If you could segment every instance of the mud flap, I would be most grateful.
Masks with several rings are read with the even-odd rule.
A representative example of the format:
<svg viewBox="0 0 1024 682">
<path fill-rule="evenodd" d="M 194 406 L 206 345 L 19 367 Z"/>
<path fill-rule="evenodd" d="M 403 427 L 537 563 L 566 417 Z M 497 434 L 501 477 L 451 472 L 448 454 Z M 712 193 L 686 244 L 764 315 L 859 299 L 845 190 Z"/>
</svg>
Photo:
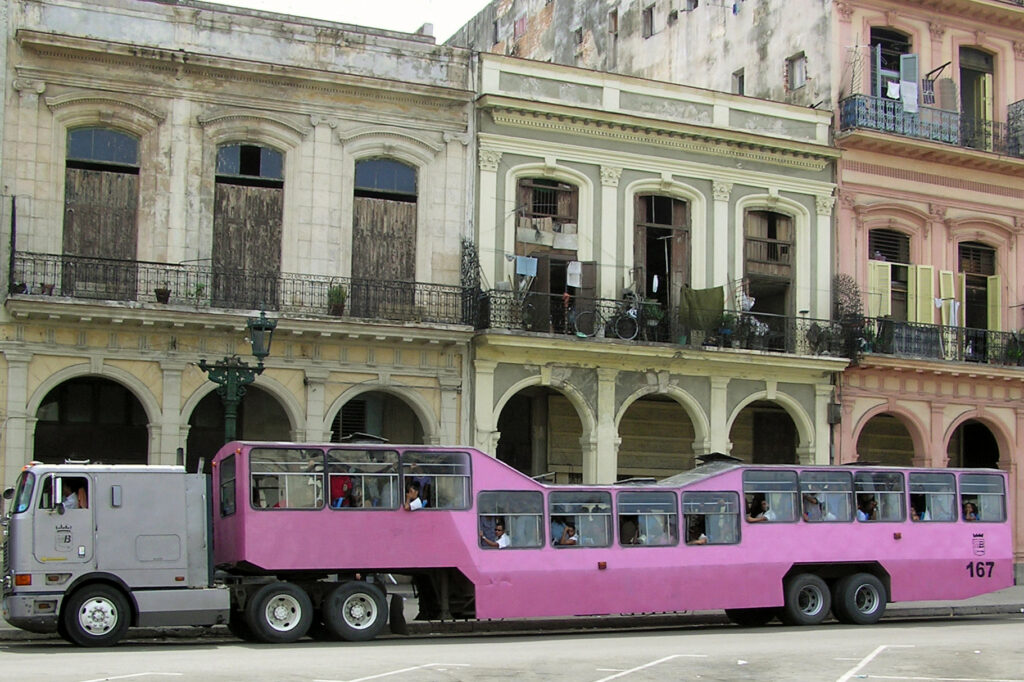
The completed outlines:
<svg viewBox="0 0 1024 682">
<path fill-rule="evenodd" d="M 399 635 L 407 635 L 408 631 L 407 624 L 404 615 L 404 598 L 401 594 L 390 594 L 389 617 L 389 624 L 391 633 Z"/>
</svg>

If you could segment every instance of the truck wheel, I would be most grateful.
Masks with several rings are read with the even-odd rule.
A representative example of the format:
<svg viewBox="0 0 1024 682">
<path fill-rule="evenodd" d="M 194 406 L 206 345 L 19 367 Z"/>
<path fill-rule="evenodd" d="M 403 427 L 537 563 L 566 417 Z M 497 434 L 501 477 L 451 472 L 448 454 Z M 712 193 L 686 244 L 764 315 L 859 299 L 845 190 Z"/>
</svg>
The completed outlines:
<svg viewBox="0 0 1024 682">
<path fill-rule="evenodd" d="M 68 640 L 81 646 L 94 647 L 114 645 L 123 637 L 130 624 L 131 614 L 128 598 L 119 590 L 108 585 L 98 584 L 84 586 L 78 590 L 66 601 L 62 615 L 63 627 Z"/>
<path fill-rule="evenodd" d="M 833 608 L 836 618 L 841 622 L 851 624 L 873 624 L 879 621 L 885 611 L 887 599 L 885 587 L 876 576 L 866 573 L 858 573 L 841 578 L 836 584 Z"/>
<path fill-rule="evenodd" d="M 777 614 L 777 609 L 773 608 L 743 608 L 741 609 L 726 609 L 725 614 L 730 621 L 742 627 L 759 627 L 765 625 L 773 619 Z"/>
<path fill-rule="evenodd" d="M 820 624 L 828 615 L 831 601 L 829 589 L 824 580 L 817 575 L 805 573 L 795 575 L 789 578 L 784 585 L 784 592 L 785 602 L 780 615 L 784 623 L 791 625 L 813 625 Z"/>
<path fill-rule="evenodd" d="M 346 641 L 366 641 L 374 638 L 383 630 L 387 621 L 388 608 L 385 596 L 381 589 L 371 583 L 354 581 L 340 584 L 325 599 L 323 607 L 323 617 L 327 628 L 339 638 Z"/>
<path fill-rule="evenodd" d="M 307 633 L 312 620 L 313 607 L 310 599 L 306 592 L 296 585 L 285 582 L 277 582 L 262 586 L 248 601 L 245 611 L 247 625 L 257 640 L 268 643 L 289 643 L 297 640 Z"/>
</svg>

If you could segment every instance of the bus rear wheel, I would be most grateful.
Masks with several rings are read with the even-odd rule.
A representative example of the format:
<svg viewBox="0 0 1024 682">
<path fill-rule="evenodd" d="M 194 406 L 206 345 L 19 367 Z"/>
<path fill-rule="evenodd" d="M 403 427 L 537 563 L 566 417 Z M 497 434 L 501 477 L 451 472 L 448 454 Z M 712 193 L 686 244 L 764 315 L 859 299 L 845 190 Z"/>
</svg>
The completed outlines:
<svg viewBox="0 0 1024 682">
<path fill-rule="evenodd" d="M 62 616 L 64 634 L 69 641 L 82 646 L 110 646 L 118 642 L 125 634 L 130 624 L 131 614 L 128 599 L 120 590 L 109 585 L 97 584 L 83 587 L 76 591 L 66 602 Z"/>
<path fill-rule="evenodd" d="M 778 612 L 776 608 L 743 608 L 739 609 L 726 609 L 725 614 L 730 621 L 742 627 L 759 627 L 767 624 L 776 616 Z"/>
<path fill-rule="evenodd" d="M 866 573 L 858 573 L 841 578 L 836 584 L 833 605 L 833 610 L 837 620 L 843 623 L 864 625 L 877 623 L 885 612 L 887 599 L 885 587 L 876 576 Z"/>
<path fill-rule="evenodd" d="M 387 623 L 388 609 L 386 598 L 382 590 L 372 583 L 355 581 L 343 583 L 333 589 L 324 601 L 323 610 L 324 622 L 328 629 L 339 638 L 346 641 L 365 641 L 373 639 L 381 632 Z"/>
<path fill-rule="evenodd" d="M 313 617 L 313 607 L 310 598 L 305 591 L 296 585 L 285 582 L 276 582 L 265 585 L 255 592 L 247 603 L 245 611 L 247 625 L 257 639 L 267 643 L 292 643 L 305 635 L 309 628 Z"/>
<path fill-rule="evenodd" d="M 781 612 L 782 621 L 790 625 L 818 625 L 828 616 L 831 604 L 830 592 L 824 580 L 815 574 L 804 573 L 792 576 L 785 582 L 784 589 L 785 602 Z"/>
</svg>

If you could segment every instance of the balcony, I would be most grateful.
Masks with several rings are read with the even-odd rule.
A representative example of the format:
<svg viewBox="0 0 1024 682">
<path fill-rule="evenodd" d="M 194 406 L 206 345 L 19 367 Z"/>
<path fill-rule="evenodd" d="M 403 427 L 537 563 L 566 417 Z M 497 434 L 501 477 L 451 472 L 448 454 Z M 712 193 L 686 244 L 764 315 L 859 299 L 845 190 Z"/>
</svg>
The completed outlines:
<svg viewBox="0 0 1024 682">
<path fill-rule="evenodd" d="M 915 139 L 935 142 L 1024 159 L 1024 101 L 1011 104 L 1007 111 L 1009 124 L 974 118 L 956 112 L 922 106 L 916 114 L 903 111 L 902 101 L 865 95 L 853 95 L 840 101 L 840 131 L 871 130 L 899 135 Z"/>
<path fill-rule="evenodd" d="M 864 352 L 883 354 L 901 357 L 956 362 L 965 362 L 1004 366 L 1024 366 L 1024 338 L 1018 333 L 959 327 L 896 321 L 885 318 L 868 318 L 865 323 L 861 343 Z"/>
<path fill-rule="evenodd" d="M 294 316 L 343 315 L 348 318 L 404 323 L 470 325 L 473 318 L 472 307 L 474 300 L 463 287 L 423 283 L 279 273 L 262 275 L 244 271 L 222 270 L 195 264 L 174 264 L 20 252 L 15 252 L 9 288 L 11 295 L 65 297 L 83 301 L 129 302 L 157 305 L 185 305 L 200 309 L 222 308 L 252 310 L 262 308 Z"/>
<path fill-rule="evenodd" d="M 708 322 L 697 327 L 683 325 L 658 302 L 648 301 L 636 306 L 625 300 L 597 299 L 529 292 L 525 294 L 502 290 L 493 290 L 484 294 L 477 328 L 569 336 L 583 340 L 591 338 L 642 344 L 660 343 L 706 350 L 728 349 L 853 358 L 859 351 L 859 328 L 845 326 L 837 322 L 802 317 L 796 318 L 769 314 L 732 311 L 717 311 L 706 316 Z"/>
</svg>

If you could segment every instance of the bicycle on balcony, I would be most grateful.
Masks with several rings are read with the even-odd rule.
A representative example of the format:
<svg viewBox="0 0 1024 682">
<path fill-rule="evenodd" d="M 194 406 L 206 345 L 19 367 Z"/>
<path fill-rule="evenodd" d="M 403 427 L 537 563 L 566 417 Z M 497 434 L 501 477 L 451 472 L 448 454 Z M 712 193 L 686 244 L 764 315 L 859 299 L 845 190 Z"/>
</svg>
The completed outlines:
<svg viewBox="0 0 1024 682">
<path fill-rule="evenodd" d="M 613 336 L 623 340 L 631 340 L 636 338 L 640 330 L 641 307 L 642 301 L 635 293 L 627 292 L 623 300 L 618 302 L 612 311 L 603 310 L 600 301 L 595 301 L 593 309 L 575 310 L 573 317 L 573 325 L 577 336 L 583 337 L 604 336 Z"/>
</svg>

